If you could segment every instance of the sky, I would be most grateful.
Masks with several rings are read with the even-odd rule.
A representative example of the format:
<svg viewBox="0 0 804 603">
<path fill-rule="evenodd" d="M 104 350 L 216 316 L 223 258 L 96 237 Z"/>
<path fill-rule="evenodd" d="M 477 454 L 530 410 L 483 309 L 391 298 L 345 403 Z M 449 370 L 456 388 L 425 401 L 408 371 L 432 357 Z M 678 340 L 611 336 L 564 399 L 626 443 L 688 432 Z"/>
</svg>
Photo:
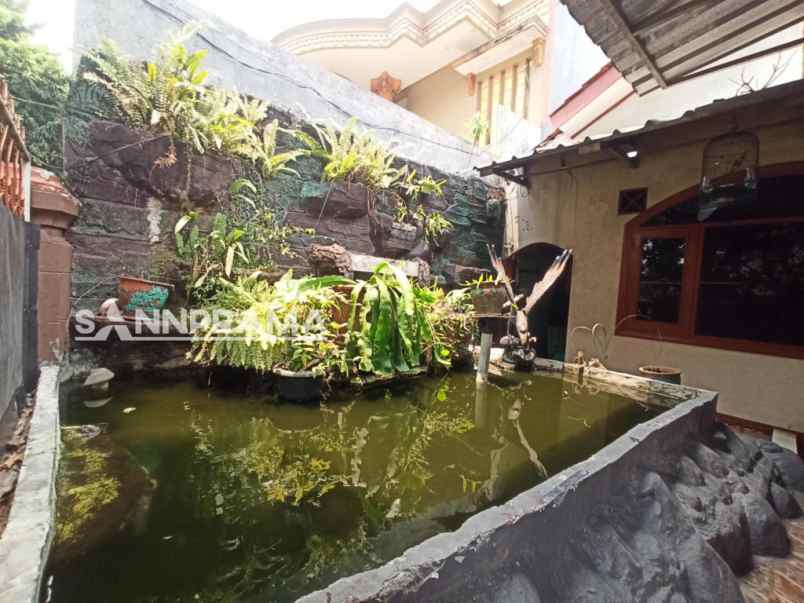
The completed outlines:
<svg viewBox="0 0 804 603">
<path fill-rule="evenodd" d="M 277 34 L 291 27 L 312 21 L 324 19 L 361 17 L 374 18 L 386 16 L 401 4 L 403 0 L 349 0 L 340 2 L 333 0 L 224 0 L 188 0 L 193 4 L 220 17 L 256 38 L 269 41 Z M 29 0 L 27 18 L 29 23 L 41 26 L 34 36 L 37 42 L 46 46 L 59 56 L 63 66 L 69 71 L 71 64 L 71 46 L 73 31 L 75 0 Z M 420 10 L 429 10 L 438 0 L 408 0 L 409 4 Z"/>
</svg>

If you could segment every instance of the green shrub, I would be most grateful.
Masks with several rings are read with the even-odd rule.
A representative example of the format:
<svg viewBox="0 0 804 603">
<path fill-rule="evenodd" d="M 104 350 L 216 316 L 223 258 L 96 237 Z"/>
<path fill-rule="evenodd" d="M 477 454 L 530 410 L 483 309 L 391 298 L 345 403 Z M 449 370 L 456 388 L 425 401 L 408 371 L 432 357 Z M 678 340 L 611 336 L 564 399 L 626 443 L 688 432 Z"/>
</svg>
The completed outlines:
<svg viewBox="0 0 804 603">
<path fill-rule="evenodd" d="M 235 311 L 235 324 L 225 328 L 212 325 L 196 334 L 191 355 L 196 362 L 238 367 L 266 372 L 281 368 L 294 371 L 309 370 L 322 375 L 348 378 L 360 373 L 383 375 L 405 373 L 432 365 L 448 368 L 456 351 L 470 339 L 474 325 L 467 290 L 458 290 L 446 294 L 439 288 L 420 287 L 411 282 L 403 272 L 391 264 L 381 263 L 368 280 L 355 282 L 337 276 L 293 278 L 289 271 L 276 284 L 269 284 L 257 273 L 234 284 L 227 283 L 211 301 L 210 305 Z M 287 325 L 306 325 L 297 333 L 287 333 Z"/>
<path fill-rule="evenodd" d="M 158 49 L 156 61 L 150 62 L 130 61 L 122 55 L 111 41 L 105 40 L 99 48 L 88 55 L 95 68 L 83 74 L 84 79 L 94 82 L 108 90 L 120 113 L 131 127 L 144 129 L 190 145 L 199 153 L 210 151 L 247 158 L 255 162 L 265 177 L 291 171 L 287 164 L 308 152 L 298 149 L 277 154 L 278 121 L 263 125 L 269 104 L 257 99 L 249 99 L 235 92 L 205 86 L 209 73 L 202 66 L 207 50 L 189 51 L 184 44 L 196 31 L 186 27 Z M 159 161 L 163 165 L 169 165 L 177 160 L 173 146 L 170 152 Z"/>
</svg>

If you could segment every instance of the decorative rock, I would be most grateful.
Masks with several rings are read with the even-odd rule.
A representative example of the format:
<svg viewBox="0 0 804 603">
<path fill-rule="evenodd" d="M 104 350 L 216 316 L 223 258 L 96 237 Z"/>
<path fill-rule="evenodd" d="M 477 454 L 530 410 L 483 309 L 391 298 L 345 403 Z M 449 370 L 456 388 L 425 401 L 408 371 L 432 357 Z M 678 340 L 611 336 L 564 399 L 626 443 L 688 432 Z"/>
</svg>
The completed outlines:
<svg viewBox="0 0 804 603">
<path fill-rule="evenodd" d="M 787 556 L 790 551 L 790 543 L 782 521 L 768 502 L 762 498 L 752 497 L 747 499 L 743 502 L 747 517 L 752 549 L 755 554 L 782 557 Z"/>
<path fill-rule="evenodd" d="M 800 492 L 804 492 L 804 464 L 798 456 L 792 452 L 782 448 L 776 444 L 769 441 L 760 441 L 758 445 L 761 451 L 771 459 L 778 468 L 785 486 L 792 489 Z"/>
<path fill-rule="evenodd" d="M 345 248 L 337 244 L 330 245 L 313 245 L 308 253 L 308 260 L 313 271 L 316 276 L 337 275 L 341 275 L 346 276 L 352 274 L 352 261 L 351 256 Z"/>
<path fill-rule="evenodd" d="M 771 483 L 770 488 L 770 500 L 774 508 L 781 518 L 788 519 L 799 518 L 802 514 L 801 508 L 795 498 L 787 490 L 776 483 Z"/>
<path fill-rule="evenodd" d="M 94 400 L 84 400 L 83 405 L 87 408 L 93 409 L 98 408 L 105 406 L 108 402 L 112 400 L 111 396 L 106 398 Z"/>
<path fill-rule="evenodd" d="M 118 123 L 96 120 L 89 125 L 90 148 L 104 163 L 118 171 L 131 185 L 155 195 L 177 202 L 192 201 L 196 204 L 209 203 L 225 193 L 235 176 L 235 160 L 209 153 L 201 155 L 193 153 L 183 143 L 175 143 L 175 148 L 171 149 L 171 140 L 165 136 L 155 138 L 153 134 L 132 129 Z M 163 161 L 174 154 L 172 163 Z"/>
<path fill-rule="evenodd" d="M 98 368 L 92 370 L 89 375 L 85 380 L 83 384 L 84 387 L 103 388 L 108 388 L 109 382 L 116 376 L 113 372 L 105 368 Z"/>
<path fill-rule="evenodd" d="M 339 184 L 329 185 L 317 183 L 305 183 L 302 188 L 302 195 L 304 199 L 306 210 L 316 216 L 347 220 L 351 220 L 364 216 L 368 213 L 368 191 L 362 184 Z"/>
<path fill-rule="evenodd" d="M 494 595 L 493 603 L 511 603 L 515 602 L 522 603 L 541 603 L 541 599 L 536 589 L 530 580 L 524 574 L 516 573 L 511 576 Z"/>
</svg>

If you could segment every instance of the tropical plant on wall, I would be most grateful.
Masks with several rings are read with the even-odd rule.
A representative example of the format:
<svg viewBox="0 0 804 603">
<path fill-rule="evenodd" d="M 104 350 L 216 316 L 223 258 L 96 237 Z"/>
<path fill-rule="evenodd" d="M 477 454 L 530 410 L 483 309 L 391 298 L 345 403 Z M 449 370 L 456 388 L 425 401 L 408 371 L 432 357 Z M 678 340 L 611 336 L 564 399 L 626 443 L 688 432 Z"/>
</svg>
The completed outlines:
<svg viewBox="0 0 804 603">
<path fill-rule="evenodd" d="M 200 225 L 201 214 L 196 211 L 189 211 L 176 222 L 174 229 L 177 256 L 187 268 L 185 287 L 194 297 L 195 301 L 203 303 L 215 294 L 225 281 L 230 282 L 254 270 L 269 271 L 275 267 L 275 255 L 294 257 L 289 239 L 298 234 L 315 234 L 311 230 L 287 225 L 282 214 L 278 209 L 265 207 L 257 197 L 257 188 L 249 179 L 239 178 L 229 187 L 231 201 L 226 213 L 220 212 L 213 215 L 208 232 L 202 232 Z"/>
<path fill-rule="evenodd" d="M 308 152 L 300 149 L 278 153 L 277 134 L 281 130 L 276 120 L 263 125 L 269 105 L 262 100 L 246 98 L 235 91 L 209 87 L 207 81 L 209 74 L 202 66 L 207 50 L 189 51 L 184 43 L 195 34 L 195 28 L 184 28 L 158 49 L 156 61 L 148 62 L 130 61 L 120 53 L 112 41 L 105 40 L 98 49 L 88 55 L 94 69 L 83 73 L 84 79 L 98 84 L 107 90 L 117 109 L 131 127 L 143 129 L 171 138 L 170 153 L 160 159 L 160 165 L 169 165 L 176 160 L 175 141 L 189 144 L 198 154 L 210 151 L 246 158 L 254 162 L 265 177 L 270 178 L 280 173 L 292 171 L 288 164 Z"/>
<path fill-rule="evenodd" d="M 444 196 L 443 187 L 446 180 L 435 180 L 429 175 L 418 179 L 416 171 L 405 166 L 400 171 L 400 177 L 396 187 L 401 193 L 397 195 L 396 218 L 398 222 L 419 222 L 423 227 L 425 236 L 431 244 L 437 243 L 442 235 L 449 233 L 455 228 L 439 211 L 427 211 L 421 201 L 422 195 L 440 198 Z"/>
<path fill-rule="evenodd" d="M 317 137 L 300 130 L 295 132 L 295 136 L 306 146 L 312 156 L 319 158 L 324 162 L 323 179 L 334 182 L 361 183 L 371 190 L 390 189 L 400 177 L 400 170 L 393 167 L 396 157 L 374 138 L 370 132 L 358 130 L 356 118 L 351 118 L 340 131 L 332 124 L 313 124 Z"/>
<path fill-rule="evenodd" d="M 453 229 L 452 224 L 438 211 L 426 211 L 421 201 L 422 196 L 443 197 L 444 180 L 435 180 L 430 175 L 419 179 L 415 170 L 405 165 L 400 168 L 395 167 L 398 159 L 368 131 L 362 131 L 358 128 L 356 118 L 351 118 L 340 131 L 332 125 L 313 124 L 317 138 L 303 131 L 296 131 L 295 135 L 307 148 L 310 154 L 324 162 L 323 176 L 325 181 L 363 184 L 368 190 L 368 207 L 373 210 L 378 192 L 383 191 L 391 198 L 396 200 L 396 219 L 401 222 L 421 222 L 428 241 L 432 242 Z"/>
</svg>

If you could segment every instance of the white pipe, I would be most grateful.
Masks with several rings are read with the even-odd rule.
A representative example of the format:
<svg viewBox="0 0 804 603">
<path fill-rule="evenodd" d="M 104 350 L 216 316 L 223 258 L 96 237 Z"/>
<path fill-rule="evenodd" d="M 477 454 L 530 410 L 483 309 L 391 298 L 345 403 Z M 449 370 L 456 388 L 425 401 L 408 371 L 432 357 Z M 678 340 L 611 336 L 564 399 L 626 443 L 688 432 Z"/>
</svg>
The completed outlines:
<svg viewBox="0 0 804 603">
<path fill-rule="evenodd" d="M 478 369 L 476 377 L 477 383 L 484 384 L 488 382 L 488 376 L 492 343 L 493 337 L 492 333 L 487 333 L 483 332 L 481 336 L 480 354 L 478 362 Z"/>
</svg>

